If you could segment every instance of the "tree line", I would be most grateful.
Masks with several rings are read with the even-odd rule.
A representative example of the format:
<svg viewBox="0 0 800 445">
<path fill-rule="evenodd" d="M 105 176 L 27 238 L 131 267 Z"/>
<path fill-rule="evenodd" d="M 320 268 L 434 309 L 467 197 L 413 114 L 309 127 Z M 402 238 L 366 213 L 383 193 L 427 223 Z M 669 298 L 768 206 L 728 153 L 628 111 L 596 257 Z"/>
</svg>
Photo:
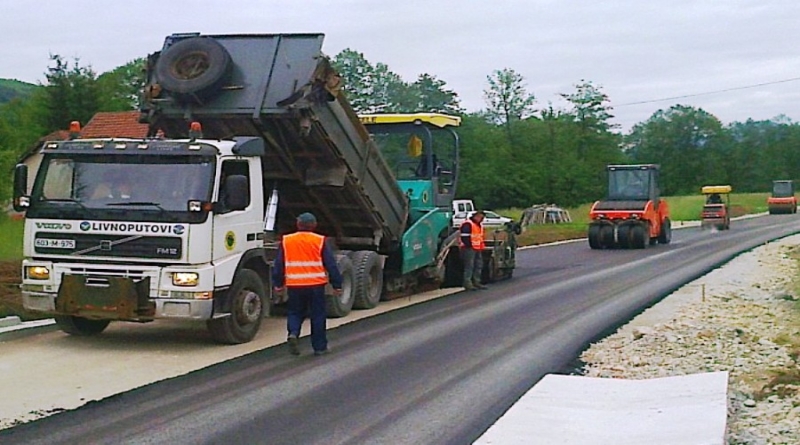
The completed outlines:
<svg viewBox="0 0 800 445">
<path fill-rule="evenodd" d="M 613 104 L 600 86 L 583 79 L 573 85 L 573 90 L 560 94 L 567 106 L 540 105 L 523 75 L 510 68 L 498 69 L 487 75 L 483 92 L 486 108 L 472 113 L 462 109 L 458 94 L 443 80 L 428 72 L 408 83 L 384 63 L 372 63 L 356 50 L 345 49 L 330 59 L 343 79 L 345 95 L 358 113 L 437 112 L 461 115 L 461 179 L 457 196 L 474 199 L 479 206 L 490 208 L 526 207 L 538 203 L 556 203 L 563 206 L 573 206 L 602 198 L 606 188 L 605 165 L 616 163 L 655 163 L 661 165 L 661 190 L 664 195 L 696 194 L 704 184 L 729 184 L 741 192 L 768 191 L 773 179 L 800 179 L 800 126 L 783 115 L 764 121 L 749 120 L 725 125 L 704 109 L 679 104 L 659 110 L 624 134 L 613 123 Z M 70 61 L 53 54 L 43 83 L 30 94 L 0 105 L 0 168 L 9 173 L 17 159 L 41 137 L 56 130 L 67 129 L 70 121 L 78 120 L 84 124 L 98 111 L 120 111 L 136 109 L 144 78 L 144 58 L 136 59 L 111 71 L 99 75 L 76 59 Z M 9 198 L 10 180 L 0 186 L 0 199 Z"/>
</svg>

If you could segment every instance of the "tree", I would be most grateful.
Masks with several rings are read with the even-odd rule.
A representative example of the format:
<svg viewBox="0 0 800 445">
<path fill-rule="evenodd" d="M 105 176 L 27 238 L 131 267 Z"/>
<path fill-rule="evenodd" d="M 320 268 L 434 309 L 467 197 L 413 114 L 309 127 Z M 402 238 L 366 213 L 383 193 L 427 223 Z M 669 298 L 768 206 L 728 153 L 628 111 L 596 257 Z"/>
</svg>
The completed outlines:
<svg viewBox="0 0 800 445">
<path fill-rule="evenodd" d="M 572 107 L 571 113 L 573 114 L 575 121 L 579 122 L 584 129 L 598 133 L 606 132 L 619 126 L 609 122 L 614 116 L 610 114 L 613 109 L 610 104 L 609 97 L 591 82 L 582 79 L 579 83 L 575 85 L 576 91 L 570 94 L 561 93 L 560 96 L 569 102 Z"/>
<path fill-rule="evenodd" d="M 140 96 L 145 83 L 145 58 L 137 58 L 111 71 L 101 74 L 97 79 L 97 83 L 100 101 L 99 110 L 104 111 L 125 111 L 138 109 Z"/>
<path fill-rule="evenodd" d="M 332 64 L 340 76 L 343 82 L 343 87 L 347 95 L 348 103 L 358 112 L 362 113 L 371 108 L 371 84 L 375 69 L 366 59 L 363 54 L 348 48 L 343 50 L 332 59 Z"/>
<path fill-rule="evenodd" d="M 399 75 L 391 71 L 387 65 L 380 63 L 373 65 L 365 58 L 363 54 L 350 49 L 345 49 L 335 56 L 331 63 L 344 81 L 344 88 L 349 102 L 356 112 L 363 113 L 396 112 L 402 108 L 402 103 L 412 101 L 407 96 L 407 87 Z"/>
<path fill-rule="evenodd" d="M 50 66 L 46 74 L 47 82 L 44 89 L 44 99 L 47 112 L 44 124 L 48 132 L 68 128 L 70 122 L 77 120 L 85 125 L 99 109 L 100 103 L 100 88 L 98 87 L 96 73 L 89 67 L 82 67 L 78 58 L 74 59 L 72 66 L 59 55 L 51 55 L 50 59 L 54 66 Z"/>
<path fill-rule="evenodd" d="M 658 110 L 646 122 L 635 125 L 626 139 L 628 153 L 634 162 L 645 163 L 656 163 L 661 165 L 661 181 L 662 191 L 666 194 L 696 194 L 701 186 L 723 181 L 727 178 L 722 167 L 725 156 L 726 135 L 720 121 L 714 116 L 702 109 L 681 105 L 676 105 L 667 110 Z"/>
<path fill-rule="evenodd" d="M 508 131 L 513 122 L 518 121 L 532 115 L 534 111 L 533 105 L 535 101 L 535 96 L 526 90 L 523 77 L 512 69 L 507 68 L 494 71 L 492 75 L 487 76 L 488 89 L 484 90 L 484 98 L 488 107 L 484 114 L 491 123 L 504 125 Z"/>
<path fill-rule="evenodd" d="M 457 93 L 452 90 L 446 88 L 446 82 L 426 73 L 419 75 L 417 79 L 411 86 L 412 95 L 416 100 L 412 110 L 408 111 L 415 111 L 436 112 L 448 114 L 463 114 L 463 110 L 460 106 Z"/>
<path fill-rule="evenodd" d="M 458 96 L 454 91 L 446 88 L 446 82 L 426 73 L 419 75 L 416 81 L 409 84 L 383 63 L 371 64 L 362 54 L 350 49 L 345 49 L 335 56 L 331 62 L 342 78 L 349 103 L 359 113 L 400 113 L 423 112 L 440 112 L 452 114 L 461 114 L 462 110 L 459 105 Z"/>
</svg>

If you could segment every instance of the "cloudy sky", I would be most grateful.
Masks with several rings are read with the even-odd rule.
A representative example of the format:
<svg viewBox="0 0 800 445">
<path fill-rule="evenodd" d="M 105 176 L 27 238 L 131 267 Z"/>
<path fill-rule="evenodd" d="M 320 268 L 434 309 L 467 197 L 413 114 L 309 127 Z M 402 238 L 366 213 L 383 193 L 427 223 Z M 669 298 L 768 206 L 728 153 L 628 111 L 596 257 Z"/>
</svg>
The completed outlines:
<svg viewBox="0 0 800 445">
<path fill-rule="evenodd" d="M 50 53 L 75 58 L 101 73 L 159 49 L 166 34 L 197 31 L 204 34 L 249 33 L 320 32 L 326 34 L 323 50 L 331 56 L 348 47 L 363 53 L 371 63 L 383 62 L 409 82 L 425 71 L 445 81 L 458 95 L 468 112 L 485 108 L 483 97 L 487 75 L 498 69 L 511 68 L 524 76 L 528 90 L 536 95 L 538 107 L 564 105 L 557 94 L 574 91 L 574 84 L 584 79 L 602 87 L 614 107 L 615 121 L 624 131 L 657 111 L 678 103 L 703 108 L 725 122 L 772 118 L 781 114 L 800 121 L 800 2 L 796 0 L 486 0 L 392 0 L 227 0 L 149 0 L 129 1 L 53 0 L 39 3 L 26 0 L 0 0 L 0 78 L 11 78 L 34 83 L 43 81 Z"/>
</svg>

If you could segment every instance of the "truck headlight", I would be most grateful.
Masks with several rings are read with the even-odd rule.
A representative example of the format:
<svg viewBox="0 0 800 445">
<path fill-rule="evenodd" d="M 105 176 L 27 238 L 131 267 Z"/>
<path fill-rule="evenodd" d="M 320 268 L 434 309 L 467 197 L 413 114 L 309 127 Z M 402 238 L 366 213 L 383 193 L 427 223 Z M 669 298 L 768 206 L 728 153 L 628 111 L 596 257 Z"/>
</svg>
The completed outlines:
<svg viewBox="0 0 800 445">
<path fill-rule="evenodd" d="M 197 286 L 199 282 L 199 274 L 195 272 L 172 272 L 172 281 L 173 285 L 178 286 L 182 286 L 186 287 L 193 286 Z"/>
<path fill-rule="evenodd" d="M 50 280 L 50 271 L 48 267 L 42 266 L 26 266 L 25 271 L 25 277 L 29 279 L 38 280 Z"/>
</svg>

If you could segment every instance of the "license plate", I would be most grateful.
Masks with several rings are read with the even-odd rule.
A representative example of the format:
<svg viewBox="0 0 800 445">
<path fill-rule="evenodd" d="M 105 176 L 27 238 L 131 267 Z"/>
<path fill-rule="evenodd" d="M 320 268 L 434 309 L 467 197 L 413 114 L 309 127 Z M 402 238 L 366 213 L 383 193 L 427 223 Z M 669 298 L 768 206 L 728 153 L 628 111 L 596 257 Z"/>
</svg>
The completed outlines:
<svg viewBox="0 0 800 445">
<path fill-rule="evenodd" d="M 44 248 L 67 249 L 75 249 L 75 240 L 71 239 L 57 239 L 35 238 L 35 247 Z"/>
</svg>

